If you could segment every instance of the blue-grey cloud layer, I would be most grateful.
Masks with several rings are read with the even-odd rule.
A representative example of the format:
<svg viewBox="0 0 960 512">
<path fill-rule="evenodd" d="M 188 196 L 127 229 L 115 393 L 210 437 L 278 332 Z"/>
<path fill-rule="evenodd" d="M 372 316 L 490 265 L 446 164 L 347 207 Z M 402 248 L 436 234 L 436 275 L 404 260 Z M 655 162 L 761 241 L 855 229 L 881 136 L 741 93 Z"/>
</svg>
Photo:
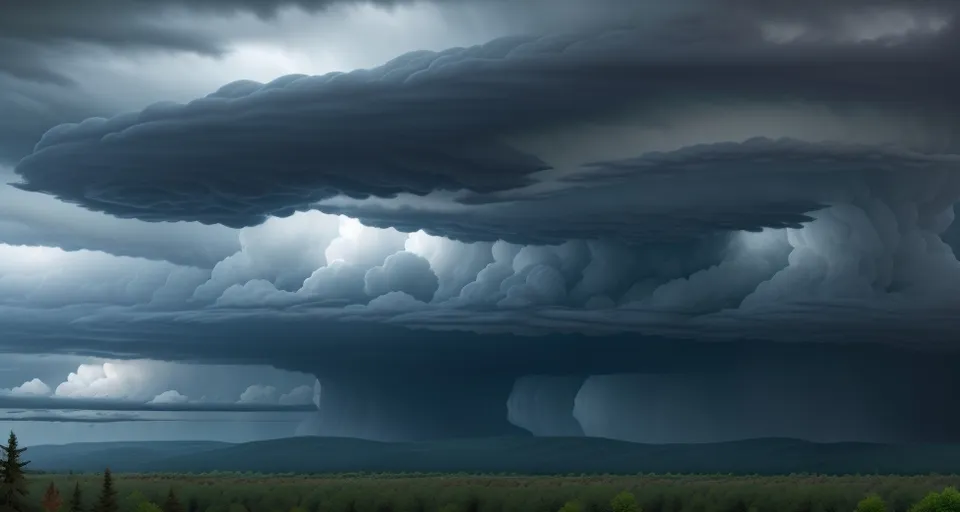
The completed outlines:
<svg viewBox="0 0 960 512">
<path fill-rule="evenodd" d="M 178 403 L 142 402 L 130 400 L 86 398 L 68 398 L 41 396 L 24 396 L 0 395 L 0 409 L 60 410 L 117 411 L 146 412 L 150 411 L 165 412 L 300 412 L 316 410 L 314 405 L 288 405 L 253 403 L 182 402 Z"/>
<path fill-rule="evenodd" d="M 678 374 L 671 426 L 720 424 L 725 434 L 779 435 L 798 431 L 827 437 L 877 424 L 872 436 L 949 437 L 958 421 L 949 410 L 922 425 L 884 416 L 885 408 L 903 410 L 912 398 L 895 382 L 864 384 L 870 363 L 883 363 L 879 374 L 933 377 L 913 386 L 932 403 L 949 402 L 957 387 L 943 363 L 957 351 L 956 292 L 960 285 L 955 204 L 960 197 L 957 151 L 957 35 L 947 3 L 877 1 L 790 3 L 729 0 L 656 24 L 625 17 L 620 29 L 590 27 L 576 35 L 510 37 L 476 47 L 407 54 L 379 68 L 315 77 L 291 76 L 266 84 L 239 81 L 187 105 L 159 104 L 140 112 L 53 128 L 17 167 L 21 190 L 4 196 L 27 206 L 39 197 L 61 206 L 62 226 L 39 213 L 0 207 L 0 240 L 32 246 L 0 245 L 0 321 L 5 351 L 265 364 L 312 373 L 323 382 L 328 414 L 316 426 L 328 434 L 355 431 L 382 438 L 443 433 L 444 413 L 471 433 L 478 424 L 497 435 L 513 431 L 498 411 L 519 376 L 535 376 L 516 393 L 559 393 L 542 408 L 522 404 L 517 421 L 540 431 L 579 424 L 585 432 L 610 432 L 567 411 L 575 384 L 590 375 L 647 374 L 653 386 L 661 374 Z M 775 388 L 793 402 L 826 406 L 782 416 L 805 424 L 742 429 L 752 412 L 780 403 Z M 218 53 L 216 37 L 166 40 L 147 30 L 133 46 Z M 582 418 L 595 419 L 608 395 L 636 396 L 619 383 L 580 404 Z M 806 374 L 835 362 L 819 386 L 788 385 L 780 376 Z M 703 409 L 707 400 L 739 413 L 712 421 L 679 409 Z M 204 3 L 201 12 L 272 12 L 246 4 L 220 9 Z M 143 408 L 143 403 L 69 403 L 70 407 Z M 708 400 L 682 398 L 693 388 L 722 390 Z M 901 14 L 907 30 L 865 12 Z M 870 394 L 869 400 L 834 397 L 833 388 Z M 573 375 L 561 388 L 535 375 Z M 114 47 L 119 31 L 107 31 L 95 44 Z M 126 5 L 127 18 L 150 12 Z M 329 214 L 348 214 L 377 230 Z M 669 435 L 645 432 L 643 439 L 665 440 Z M 50 408 L 52 398 L 44 398 L 29 407 Z M 155 406 L 203 408 L 205 403 Z M 65 87 L 48 75 L 45 87 Z"/>
<path fill-rule="evenodd" d="M 656 112 L 695 101 L 802 100 L 832 104 L 894 105 L 908 112 L 950 112 L 960 89 L 960 70 L 949 56 L 956 47 L 954 33 L 923 37 L 892 47 L 881 42 L 779 44 L 757 40 L 709 45 L 703 42 L 667 44 L 664 40 L 629 30 L 584 36 L 504 39 L 472 48 L 406 55 L 378 68 L 319 77 L 287 76 L 267 84 L 238 82 L 186 105 L 158 104 L 139 113 L 57 127 L 44 136 L 33 154 L 23 159 L 15 169 L 25 180 L 17 187 L 46 193 L 93 210 L 150 221 L 195 221 L 239 227 L 261 223 L 267 216 L 285 216 L 332 196 L 364 197 L 463 189 L 486 193 L 528 184 L 531 173 L 547 168 L 540 159 L 501 142 L 507 135 L 534 132 L 565 124 L 608 119 L 627 108 L 643 122 L 657 123 Z M 906 72 L 916 80 L 900 80 Z"/>
<path fill-rule="evenodd" d="M 810 214 L 830 204 L 855 202 L 865 191 L 880 201 L 922 203 L 922 209 L 939 212 L 949 208 L 960 196 L 960 159 L 951 154 L 928 154 L 888 147 L 756 138 L 745 142 L 693 146 L 669 153 L 650 153 L 636 158 L 587 164 L 580 174 L 566 176 L 560 189 L 545 193 L 516 193 L 500 198 L 475 197 L 475 205 L 455 210 L 412 205 L 394 206 L 353 202 L 320 205 L 319 210 L 356 217 L 371 225 L 412 232 L 417 230 L 466 241 L 507 241 L 524 244 L 554 244 L 573 239 L 610 239 L 636 244 L 697 239 L 712 233 L 741 230 L 757 231 L 763 228 L 797 228 L 813 219 Z"/>
</svg>

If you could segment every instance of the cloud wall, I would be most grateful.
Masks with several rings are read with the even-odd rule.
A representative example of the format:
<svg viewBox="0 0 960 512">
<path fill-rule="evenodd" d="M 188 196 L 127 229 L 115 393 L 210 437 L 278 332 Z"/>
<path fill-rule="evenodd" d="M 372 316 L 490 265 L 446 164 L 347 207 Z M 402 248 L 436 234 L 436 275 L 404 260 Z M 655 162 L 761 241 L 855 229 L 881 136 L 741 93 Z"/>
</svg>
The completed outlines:
<svg viewBox="0 0 960 512">
<path fill-rule="evenodd" d="M 846 346 L 904 350 L 902 360 L 929 351 L 949 358 L 957 352 L 958 229 L 954 221 L 960 194 L 958 33 L 951 3 L 871 0 L 793 4 L 747 0 L 677 3 L 676 10 L 608 0 L 622 23 L 614 29 L 586 4 L 570 0 L 556 17 L 530 26 L 579 29 L 508 35 L 480 45 L 403 54 L 380 66 L 314 76 L 291 74 L 265 83 L 237 80 L 193 101 L 157 103 L 136 111 L 52 127 L 14 167 L 13 185 L 0 192 L 0 316 L 6 352 L 59 353 L 201 362 L 262 363 L 309 372 L 321 382 L 314 390 L 253 379 L 229 394 L 230 405 L 319 404 L 320 412 L 304 430 L 392 439 L 490 432 L 624 436 L 634 426 L 644 439 L 703 438 L 696 425 L 715 420 L 722 435 L 792 433 L 788 423 L 740 424 L 710 407 L 741 413 L 777 404 L 739 378 L 777 391 L 799 411 L 816 411 L 835 422 L 801 424 L 805 437 L 854 432 L 873 420 L 892 426 L 870 436 L 941 436 L 955 421 L 946 414 L 929 430 L 881 419 L 879 390 L 901 411 L 909 406 L 893 385 L 868 386 L 843 371 L 870 372 Z M 46 393 L 89 399 L 124 392 L 155 407 L 192 407 L 199 397 L 182 386 L 149 386 L 121 367 L 82 367 L 58 387 L 30 381 L 5 393 L 4 400 L 55 400 Z M 160 27 L 138 45 L 218 56 L 228 37 L 222 24 L 205 38 L 190 24 Z M 786 351 L 790 344 L 833 357 L 823 383 L 806 389 L 782 380 L 824 366 L 814 357 L 790 367 L 787 356 L 741 365 L 736 358 L 764 349 Z M 254 29 L 257 15 L 289 16 L 284 6 L 156 4 L 152 9 L 214 17 L 235 8 Z M 529 0 L 484 12 L 517 12 L 520 25 L 549 9 L 549 3 Z M 28 72 L 46 88 L 64 86 L 63 77 L 42 66 L 17 67 L 19 80 Z M 946 377 L 935 385 L 910 384 L 946 401 L 956 385 Z M 817 409 L 811 405 L 833 387 L 850 391 Z M 117 12 L 133 22 L 155 11 L 127 7 Z M 42 45 L 36 35 L 19 31 L 13 44 Z M 67 4 L 53 3 L 53 19 L 70 19 Z M 325 15 L 357 6 L 311 4 Z M 635 411 L 622 426 L 609 419 L 621 408 Z M 66 38 L 81 39 L 68 22 L 56 30 Z M 95 22 L 110 4 L 104 0 L 89 11 Z M 92 78 L 109 90 L 119 87 L 106 75 Z M 23 64 L 0 58 L 0 71 Z M 36 12 L 22 8 L 19 18 L 35 20 Z M 650 424 L 651 410 L 670 421 Z M 466 6 L 448 1 L 443 13 Z"/>
</svg>

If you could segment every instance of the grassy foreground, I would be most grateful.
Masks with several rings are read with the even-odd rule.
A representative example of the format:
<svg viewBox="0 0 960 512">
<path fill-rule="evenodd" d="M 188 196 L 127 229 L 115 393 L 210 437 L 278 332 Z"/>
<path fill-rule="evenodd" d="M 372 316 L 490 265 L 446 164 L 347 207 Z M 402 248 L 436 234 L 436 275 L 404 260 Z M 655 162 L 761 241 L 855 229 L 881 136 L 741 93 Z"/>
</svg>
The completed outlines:
<svg viewBox="0 0 960 512">
<path fill-rule="evenodd" d="M 643 512 L 852 512 L 867 495 L 878 494 L 886 503 L 887 512 L 909 511 L 929 493 L 960 484 L 958 476 L 754 476 L 580 476 L 558 477 L 440 475 L 391 475 L 265 476 L 250 474 L 213 474 L 201 475 L 155 474 L 150 475 L 116 474 L 114 480 L 121 511 L 134 510 L 145 500 L 161 504 L 172 487 L 186 512 L 341 512 L 502 512 L 556 512 L 570 502 L 576 502 L 582 512 L 610 512 L 612 498 L 625 490 L 633 494 Z M 36 474 L 29 476 L 30 500 L 38 502 L 51 482 L 66 496 L 79 482 L 85 511 L 93 509 L 102 481 L 102 475 Z"/>
</svg>

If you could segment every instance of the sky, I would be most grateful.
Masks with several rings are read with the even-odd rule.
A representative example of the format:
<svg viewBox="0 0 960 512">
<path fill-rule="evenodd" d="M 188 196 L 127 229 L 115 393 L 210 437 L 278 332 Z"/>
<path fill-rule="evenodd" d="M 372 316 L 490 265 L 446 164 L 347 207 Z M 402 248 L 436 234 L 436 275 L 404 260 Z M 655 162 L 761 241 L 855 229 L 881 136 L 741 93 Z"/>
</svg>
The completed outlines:
<svg viewBox="0 0 960 512">
<path fill-rule="evenodd" d="M 954 222 L 960 194 L 960 83 L 958 7 L 948 0 L 677 0 L 196 0 L 40 0 L 0 6 L 0 329 L 0 429 L 17 429 L 26 444 L 113 440 L 206 439 L 241 441 L 298 435 L 329 435 L 395 441 L 502 435 L 585 435 L 654 443 L 791 437 L 821 441 L 960 442 L 960 380 L 954 368 L 959 346 L 960 228 Z"/>
</svg>

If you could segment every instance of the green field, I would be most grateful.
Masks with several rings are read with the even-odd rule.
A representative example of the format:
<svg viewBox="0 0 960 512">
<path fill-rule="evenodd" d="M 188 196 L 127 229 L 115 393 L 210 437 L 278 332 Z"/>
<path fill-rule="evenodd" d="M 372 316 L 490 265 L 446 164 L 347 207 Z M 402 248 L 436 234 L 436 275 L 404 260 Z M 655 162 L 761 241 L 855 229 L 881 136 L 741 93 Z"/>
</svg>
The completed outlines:
<svg viewBox="0 0 960 512">
<path fill-rule="evenodd" d="M 175 474 L 118 474 L 114 476 L 121 512 L 134 511 L 144 499 L 161 505 L 172 487 L 186 512 L 288 512 L 294 509 L 309 512 L 421 512 L 556 512 L 568 502 L 579 502 L 582 512 L 610 512 L 610 500 L 622 491 L 630 491 L 645 512 L 852 512 L 866 495 L 878 494 L 888 503 L 888 512 L 907 511 L 929 493 L 960 484 L 958 476 L 675 476 L 578 476 L 554 477 L 442 475 L 393 475 L 271 476 L 246 474 L 181 475 Z M 39 504 L 45 488 L 53 482 L 66 502 L 78 482 L 83 494 L 84 510 L 93 510 L 103 477 L 99 475 L 30 474 L 30 501 Z"/>
</svg>

